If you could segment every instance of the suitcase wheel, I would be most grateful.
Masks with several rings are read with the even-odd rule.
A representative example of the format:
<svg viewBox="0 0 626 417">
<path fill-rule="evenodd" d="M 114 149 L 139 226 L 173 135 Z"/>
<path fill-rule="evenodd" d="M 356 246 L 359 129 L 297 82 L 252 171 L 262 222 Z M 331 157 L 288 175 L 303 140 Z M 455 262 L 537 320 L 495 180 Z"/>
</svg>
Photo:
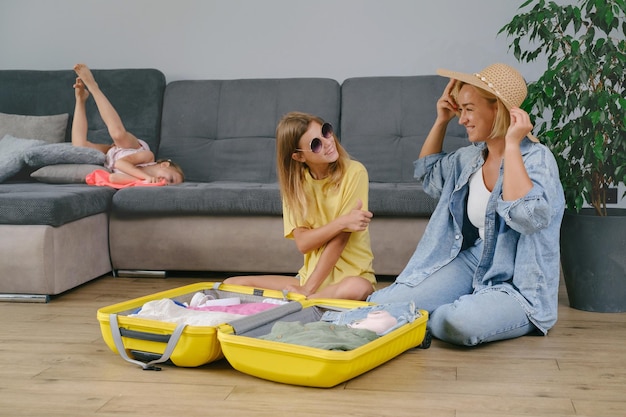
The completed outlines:
<svg viewBox="0 0 626 417">
<path fill-rule="evenodd" d="M 430 330 L 431 329 L 426 329 L 425 336 L 422 342 L 418 347 L 420 349 L 427 349 L 431 346 L 432 338 L 432 334 Z"/>
</svg>

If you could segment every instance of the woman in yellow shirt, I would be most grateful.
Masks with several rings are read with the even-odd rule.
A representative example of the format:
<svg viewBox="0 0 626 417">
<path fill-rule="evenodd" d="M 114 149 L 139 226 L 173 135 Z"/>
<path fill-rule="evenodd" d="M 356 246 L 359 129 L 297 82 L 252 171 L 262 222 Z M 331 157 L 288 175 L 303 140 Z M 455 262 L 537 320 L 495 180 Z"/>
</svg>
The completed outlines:
<svg viewBox="0 0 626 417">
<path fill-rule="evenodd" d="M 374 289 L 376 281 L 372 265 L 373 258 L 368 227 L 373 215 L 368 210 L 368 175 L 364 165 L 351 159 L 336 138 L 331 125 L 320 118 L 306 113 L 292 112 L 283 117 L 277 127 L 277 154 L 278 174 L 283 204 L 284 236 L 295 241 L 297 247 L 304 256 L 304 262 L 296 278 L 280 275 L 243 276 L 227 278 L 225 283 L 296 292 L 311 298 L 334 298 L 364 300 Z"/>
</svg>

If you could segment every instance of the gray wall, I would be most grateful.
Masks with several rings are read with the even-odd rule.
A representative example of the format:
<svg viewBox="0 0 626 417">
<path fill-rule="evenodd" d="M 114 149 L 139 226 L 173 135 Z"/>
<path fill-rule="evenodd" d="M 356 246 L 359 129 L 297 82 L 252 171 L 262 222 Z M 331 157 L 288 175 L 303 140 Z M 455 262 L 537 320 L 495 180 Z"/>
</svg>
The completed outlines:
<svg viewBox="0 0 626 417">
<path fill-rule="evenodd" d="M 520 66 L 508 52 L 508 39 L 497 35 L 498 30 L 511 20 L 522 0 L 262 0 L 0 0 L 0 69 L 67 69 L 77 62 L 84 62 L 93 68 L 153 67 L 165 72 L 168 81 L 183 79 L 216 79 L 275 77 L 328 77 L 342 82 L 345 78 L 359 76 L 432 74 L 438 67 L 475 72 L 494 62 L 503 62 L 516 65 L 528 80 L 535 80 L 541 72 L 538 64 Z"/>
</svg>

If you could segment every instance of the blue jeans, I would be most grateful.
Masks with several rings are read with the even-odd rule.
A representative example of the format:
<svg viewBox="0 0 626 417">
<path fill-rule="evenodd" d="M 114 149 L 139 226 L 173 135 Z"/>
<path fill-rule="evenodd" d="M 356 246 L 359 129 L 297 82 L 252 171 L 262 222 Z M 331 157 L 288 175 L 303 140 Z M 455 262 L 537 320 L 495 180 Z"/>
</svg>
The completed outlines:
<svg viewBox="0 0 626 417">
<path fill-rule="evenodd" d="M 474 292 L 473 277 L 482 253 L 482 240 L 478 244 L 463 251 L 451 262 L 416 285 L 395 282 L 389 286 L 371 294 L 367 301 L 378 303 L 405 302 L 413 301 L 417 308 L 428 311 L 430 315 L 428 325 L 434 337 L 453 344 L 472 346 L 482 343 L 519 337 L 533 332 L 537 329 L 530 321 L 521 304 L 512 296 L 502 291 L 485 289 L 479 292 Z"/>
<path fill-rule="evenodd" d="M 404 302 L 402 303 L 390 303 L 380 304 L 341 311 L 326 311 L 322 316 L 321 321 L 330 322 L 339 325 L 347 325 L 366 318 L 369 313 L 377 311 L 386 311 L 398 321 L 395 326 L 378 335 L 382 336 L 408 323 L 414 322 L 417 317 L 422 316 L 417 310 L 415 304 L 411 302 Z"/>
</svg>

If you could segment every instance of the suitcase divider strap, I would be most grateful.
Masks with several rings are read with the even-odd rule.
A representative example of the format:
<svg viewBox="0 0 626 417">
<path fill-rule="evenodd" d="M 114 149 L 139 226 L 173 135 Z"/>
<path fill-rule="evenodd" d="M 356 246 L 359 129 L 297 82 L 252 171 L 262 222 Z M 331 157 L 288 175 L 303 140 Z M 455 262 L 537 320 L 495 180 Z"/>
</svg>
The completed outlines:
<svg viewBox="0 0 626 417">
<path fill-rule="evenodd" d="M 130 363 L 138 365 L 144 370 L 151 370 L 160 371 L 161 368 L 154 365 L 168 361 L 174 350 L 186 325 L 182 324 L 177 325 L 177 326 L 167 342 L 164 352 L 161 357 L 146 363 L 130 358 L 127 353 L 122 340 L 122 335 L 118 323 L 117 314 L 109 314 L 110 326 L 113 339 L 118 352 L 123 359 Z"/>
<path fill-rule="evenodd" d="M 255 289 L 251 292 L 253 296 L 262 297 L 266 297 L 265 292 L 268 290 L 264 289 Z M 220 287 L 225 284 L 219 281 L 213 283 L 212 289 L 216 291 L 220 291 Z M 287 290 L 283 290 L 281 291 L 282 295 L 282 299 L 284 300 L 288 300 L 289 291 Z"/>
<path fill-rule="evenodd" d="M 235 334 L 242 334 L 261 326 L 272 322 L 288 315 L 301 311 L 303 307 L 301 303 L 297 302 L 292 302 L 246 317 L 234 320 L 228 324 L 233 328 Z"/>
</svg>

